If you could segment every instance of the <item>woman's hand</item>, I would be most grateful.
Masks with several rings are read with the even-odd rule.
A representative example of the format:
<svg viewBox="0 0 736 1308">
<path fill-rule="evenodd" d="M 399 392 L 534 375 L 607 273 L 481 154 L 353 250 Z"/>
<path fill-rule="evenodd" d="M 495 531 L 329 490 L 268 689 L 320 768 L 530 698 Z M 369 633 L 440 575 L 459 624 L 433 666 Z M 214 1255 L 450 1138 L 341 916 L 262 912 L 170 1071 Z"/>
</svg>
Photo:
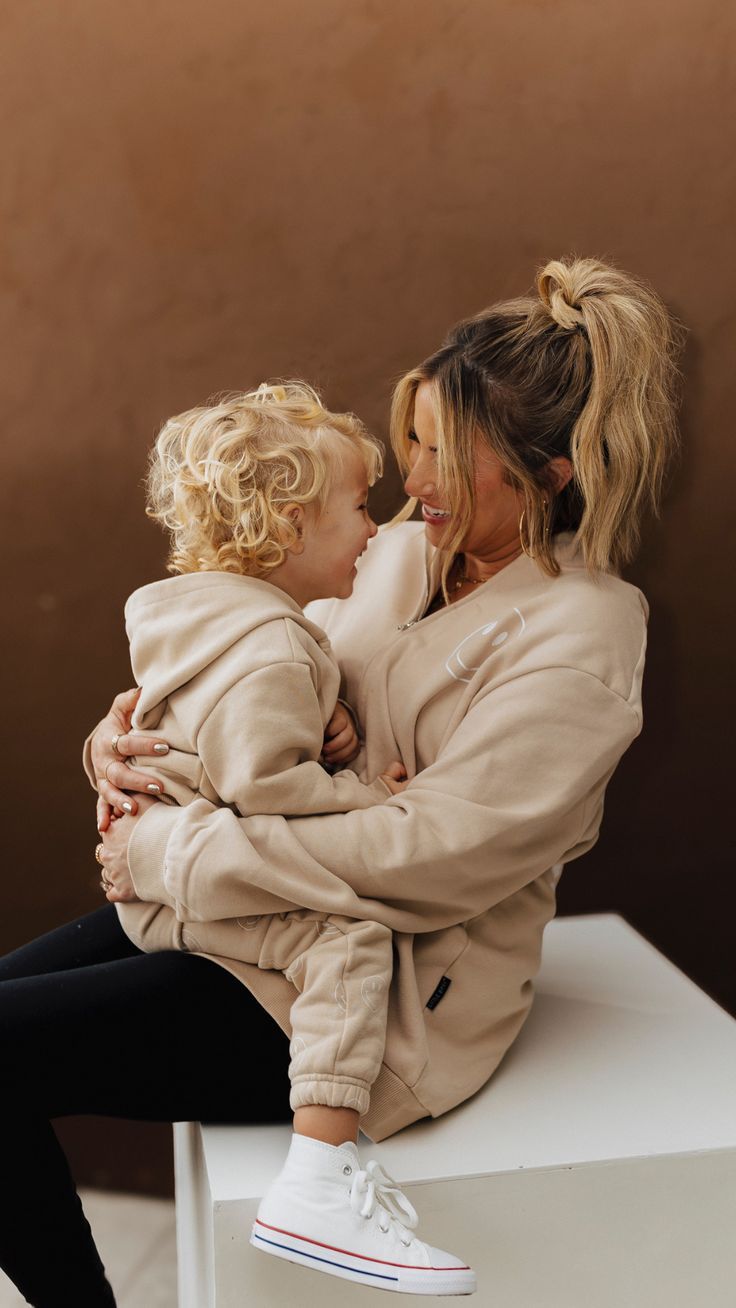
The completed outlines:
<svg viewBox="0 0 736 1308">
<path fill-rule="evenodd" d="M 158 801 L 142 796 L 137 803 L 138 816 L 112 817 L 104 833 L 101 850 L 98 846 L 98 860 L 101 864 L 103 881 L 109 883 L 109 887 L 105 892 L 108 902 L 136 902 L 138 898 L 130 874 L 128 859 L 128 847 L 136 824 L 147 809 Z"/>
<path fill-rule="evenodd" d="M 153 756 L 167 754 L 169 748 L 166 743 L 131 732 L 131 719 L 141 690 L 137 688 L 116 696 L 108 714 L 97 726 L 91 739 L 91 755 L 99 796 L 97 804 L 97 823 L 100 833 L 107 831 L 113 817 L 121 817 L 125 814 L 134 815 L 139 811 L 139 803 L 130 792 L 153 795 L 162 793 L 163 784 L 149 773 L 130 768 L 125 761 L 125 756 L 138 755 Z"/>
<path fill-rule="evenodd" d="M 360 751 L 360 742 L 352 716 L 342 703 L 338 702 L 325 732 L 322 756 L 325 763 L 336 766 L 352 761 Z"/>
</svg>

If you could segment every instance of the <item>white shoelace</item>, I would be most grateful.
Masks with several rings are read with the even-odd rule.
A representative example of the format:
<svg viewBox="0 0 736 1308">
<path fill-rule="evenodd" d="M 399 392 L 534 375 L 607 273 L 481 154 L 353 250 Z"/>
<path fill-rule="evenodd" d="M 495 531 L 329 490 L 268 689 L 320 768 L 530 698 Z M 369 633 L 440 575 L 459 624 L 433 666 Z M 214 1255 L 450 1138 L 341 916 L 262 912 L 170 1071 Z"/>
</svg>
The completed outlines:
<svg viewBox="0 0 736 1308">
<path fill-rule="evenodd" d="M 351 1207 L 363 1217 L 369 1219 L 378 1208 L 378 1222 L 381 1230 L 386 1232 L 393 1226 L 404 1244 L 409 1245 L 412 1239 L 411 1231 L 418 1225 L 418 1215 L 395 1181 L 376 1160 L 370 1160 L 365 1168 L 355 1173 L 350 1193 Z"/>
</svg>

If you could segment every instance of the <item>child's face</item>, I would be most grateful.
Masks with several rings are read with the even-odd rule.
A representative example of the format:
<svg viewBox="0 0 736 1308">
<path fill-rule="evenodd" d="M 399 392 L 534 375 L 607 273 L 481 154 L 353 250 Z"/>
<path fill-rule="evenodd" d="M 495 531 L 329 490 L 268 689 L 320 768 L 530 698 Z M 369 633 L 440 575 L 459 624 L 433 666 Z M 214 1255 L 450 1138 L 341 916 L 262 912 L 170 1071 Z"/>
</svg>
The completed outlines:
<svg viewBox="0 0 736 1308">
<path fill-rule="evenodd" d="M 356 573 L 355 564 L 378 529 L 367 511 L 368 482 L 365 467 L 359 455 L 348 448 L 343 454 L 327 501 L 319 518 L 312 512 L 307 513 L 303 529 L 303 551 L 299 557 L 300 582 L 305 603 L 316 599 L 333 597 L 346 598 L 351 594 Z"/>
</svg>

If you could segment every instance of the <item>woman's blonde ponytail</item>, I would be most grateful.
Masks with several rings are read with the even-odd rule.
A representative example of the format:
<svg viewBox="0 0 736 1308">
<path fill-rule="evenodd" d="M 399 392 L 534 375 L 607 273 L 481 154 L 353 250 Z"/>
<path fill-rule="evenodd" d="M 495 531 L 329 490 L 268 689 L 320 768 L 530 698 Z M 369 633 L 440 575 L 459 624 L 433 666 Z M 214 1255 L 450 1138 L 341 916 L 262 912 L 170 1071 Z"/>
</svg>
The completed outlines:
<svg viewBox="0 0 736 1308">
<path fill-rule="evenodd" d="M 676 355 L 681 331 L 659 298 L 643 281 L 592 258 L 549 262 L 538 275 L 537 286 L 543 307 L 562 330 L 582 330 L 589 344 L 591 369 L 587 398 L 570 434 L 570 455 L 575 483 L 583 505 L 577 536 L 590 567 L 619 566 L 632 557 L 638 544 L 642 511 L 647 508 L 657 511 L 665 467 L 676 444 L 675 403 Z"/>
</svg>

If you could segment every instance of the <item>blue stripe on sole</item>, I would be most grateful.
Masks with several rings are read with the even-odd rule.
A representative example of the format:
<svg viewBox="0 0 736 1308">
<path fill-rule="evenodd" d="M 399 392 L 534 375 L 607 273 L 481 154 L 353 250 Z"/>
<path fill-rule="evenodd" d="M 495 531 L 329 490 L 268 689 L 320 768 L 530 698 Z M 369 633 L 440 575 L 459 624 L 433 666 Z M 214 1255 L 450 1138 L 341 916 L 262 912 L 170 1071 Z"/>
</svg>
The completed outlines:
<svg viewBox="0 0 736 1308">
<path fill-rule="evenodd" d="M 370 1276 L 375 1278 L 398 1283 L 399 1277 L 367 1271 L 362 1268 L 357 1268 L 307 1252 L 307 1251 L 266 1239 L 257 1232 L 253 1232 L 254 1239 L 283 1250 L 297 1254 L 302 1257 L 309 1258 L 317 1262 L 323 1263 L 349 1271 L 356 1275 L 363 1276 Z"/>
</svg>

